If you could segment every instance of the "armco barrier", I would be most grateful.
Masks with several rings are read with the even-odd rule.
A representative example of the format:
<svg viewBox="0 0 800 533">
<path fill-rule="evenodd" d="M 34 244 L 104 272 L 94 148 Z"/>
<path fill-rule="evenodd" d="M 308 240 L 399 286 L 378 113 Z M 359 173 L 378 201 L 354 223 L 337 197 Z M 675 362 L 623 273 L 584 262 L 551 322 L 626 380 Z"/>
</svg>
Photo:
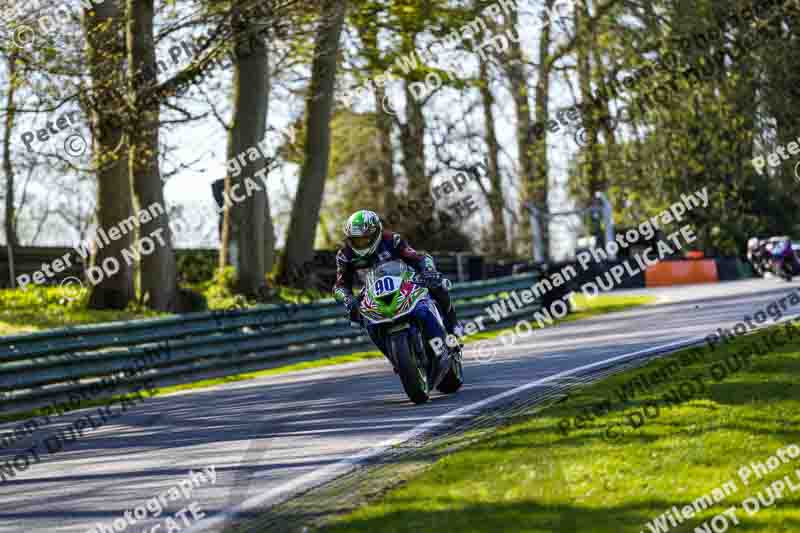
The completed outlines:
<svg viewBox="0 0 800 533">
<path fill-rule="evenodd" d="M 714 259 L 716 264 L 719 281 L 732 281 L 741 279 L 740 266 L 739 267 L 740 262 L 738 258 L 725 258 L 722 257 Z"/>
<path fill-rule="evenodd" d="M 750 278 L 754 276 L 752 268 L 750 264 L 737 257 L 719 257 L 714 259 L 717 266 L 718 276 L 720 281 L 732 281 Z"/>
<path fill-rule="evenodd" d="M 193 313 L 176 317 L 63 328 L 39 333 L 0 338 L 0 392 L 5 397 L 0 403 L 0 414 L 21 411 L 52 401 L 88 394 L 97 390 L 99 381 L 113 379 L 121 383 L 114 393 L 132 390 L 146 383 L 157 384 L 187 382 L 209 374 L 226 375 L 269 367 L 284 362 L 327 357 L 344 353 L 375 349 L 365 331 L 351 328 L 339 305 L 328 300 L 311 304 L 264 305 L 249 309 L 220 312 Z M 514 289 L 529 288 L 537 278 L 531 274 L 454 285 L 451 294 L 457 303 L 460 318 L 467 319 L 481 315 L 488 304 L 486 298 Z M 501 327 L 531 313 L 539 304 L 535 303 L 525 309 L 518 310 L 501 323 L 485 320 L 488 327 Z M 121 377 L 136 359 L 150 362 L 128 377 Z"/>
</svg>

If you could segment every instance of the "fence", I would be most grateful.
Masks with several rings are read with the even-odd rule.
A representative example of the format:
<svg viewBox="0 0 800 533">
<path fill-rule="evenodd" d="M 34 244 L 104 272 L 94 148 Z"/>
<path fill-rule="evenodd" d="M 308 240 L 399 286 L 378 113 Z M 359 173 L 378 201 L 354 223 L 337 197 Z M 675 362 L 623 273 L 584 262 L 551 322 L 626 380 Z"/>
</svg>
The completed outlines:
<svg viewBox="0 0 800 533">
<path fill-rule="evenodd" d="M 263 305 L 251 309 L 194 313 L 174 317 L 63 328 L 39 333 L 2 338 L 0 349 L 0 392 L 5 397 L 0 406 L 0 414 L 22 411 L 56 400 L 90 394 L 94 398 L 100 381 L 115 383 L 114 392 L 134 390 L 147 383 L 166 384 L 192 381 L 201 377 L 228 375 L 298 361 L 323 358 L 346 353 L 375 349 L 365 331 L 351 328 L 340 307 L 331 300 L 310 304 Z M 460 318 L 467 319 L 483 314 L 488 301 L 507 290 L 529 288 L 538 279 L 534 273 L 485 281 L 455 284 L 450 294 L 456 300 Z M 531 306 L 517 311 L 502 322 L 486 324 L 492 328 L 503 327 L 539 308 L 535 301 Z"/>
</svg>

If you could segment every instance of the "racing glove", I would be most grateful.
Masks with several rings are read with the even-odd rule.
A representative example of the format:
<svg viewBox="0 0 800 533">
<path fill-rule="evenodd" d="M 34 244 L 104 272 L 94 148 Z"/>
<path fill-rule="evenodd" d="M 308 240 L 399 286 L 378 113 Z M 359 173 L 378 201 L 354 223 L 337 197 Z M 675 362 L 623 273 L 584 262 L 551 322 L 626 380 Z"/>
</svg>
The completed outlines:
<svg viewBox="0 0 800 533">
<path fill-rule="evenodd" d="M 345 296 L 342 302 L 346 309 L 351 325 L 355 323 L 360 326 L 362 322 L 360 313 L 358 309 L 360 301 L 359 298 L 352 296 Z"/>
<path fill-rule="evenodd" d="M 349 313 L 355 307 L 357 300 L 354 296 L 350 295 L 343 297 L 342 303 Z"/>
<path fill-rule="evenodd" d="M 424 285 L 429 288 L 439 288 L 442 284 L 442 275 L 440 272 L 433 270 L 423 270 L 420 274 L 421 279 Z"/>
</svg>

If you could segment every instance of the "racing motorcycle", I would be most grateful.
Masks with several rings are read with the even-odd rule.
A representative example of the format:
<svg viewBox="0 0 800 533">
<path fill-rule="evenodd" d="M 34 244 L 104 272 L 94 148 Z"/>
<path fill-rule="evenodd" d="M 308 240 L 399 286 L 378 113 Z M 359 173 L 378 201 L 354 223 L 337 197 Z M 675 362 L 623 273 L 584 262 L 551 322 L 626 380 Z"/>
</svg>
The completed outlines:
<svg viewBox="0 0 800 533">
<path fill-rule="evenodd" d="M 796 261 L 794 250 L 792 248 L 790 240 L 787 239 L 776 242 L 770 251 L 771 255 L 771 271 L 777 276 L 783 278 L 786 282 L 791 282 L 793 277 L 795 261 Z"/>
<path fill-rule="evenodd" d="M 757 277 L 764 277 L 765 273 L 770 269 L 770 262 L 771 256 L 769 252 L 766 248 L 766 242 L 762 242 L 759 238 L 754 237 L 748 240 L 747 251 L 747 258 L 751 265 Z"/>
<path fill-rule="evenodd" d="M 444 331 L 443 319 L 436 303 L 430 295 L 424 281 L 418 273 L 401 260 L 392 260 L 373 267 L 366 274 L 358 309 L 363 321 L 379 328 L 380 333 L 386 341 L 387 354 L 400 378 L 406 394 L 416 405 L 427 402 L 433 389 L 447 394 L 456 392 L 463 385 L 463 370 L 460 352 L 453 352 L 443 344 L 441 356 L 436 354 L 426 334 L 419 314 L 423 306 L 427 306 Z"/>
</svg>

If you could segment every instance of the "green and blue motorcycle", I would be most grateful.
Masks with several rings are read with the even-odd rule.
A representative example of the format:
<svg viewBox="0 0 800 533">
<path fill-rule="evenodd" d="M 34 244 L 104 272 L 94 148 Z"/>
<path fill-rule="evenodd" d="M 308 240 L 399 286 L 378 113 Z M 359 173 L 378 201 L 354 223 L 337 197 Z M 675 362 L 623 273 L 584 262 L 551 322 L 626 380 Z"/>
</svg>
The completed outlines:
<svg viewBox="0 0 800 533">
<path fill-rule="evenodd" d="M 422 313 L 430 312 L 444 332 L 444 325 L 441 313 L 420 276 L 402 260 L 394 260 L 377 265 L 367 272 L 360 299 L 359 312 L 365 324 L 378 328 L 382 337 L 386 340 L 387 354 L 401 380 L 404 390 L 413 403 L 420 404 L 428 401 L 431 391 L 435 389 L 447 394 L 456 392 L 463 385 L 463 370 L 460 350 L 451 350 L 443 345 L 441 354 L 436 354 L 425 330 Z"/>
</svg>

